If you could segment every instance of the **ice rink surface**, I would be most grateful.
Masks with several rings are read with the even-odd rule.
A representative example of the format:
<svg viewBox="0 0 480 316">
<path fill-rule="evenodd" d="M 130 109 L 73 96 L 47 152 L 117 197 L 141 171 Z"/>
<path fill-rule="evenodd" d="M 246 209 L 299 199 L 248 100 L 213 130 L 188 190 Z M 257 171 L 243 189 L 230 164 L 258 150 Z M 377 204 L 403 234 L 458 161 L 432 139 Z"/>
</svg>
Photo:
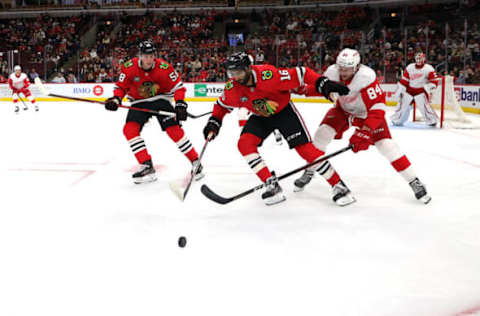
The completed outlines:
<svg viewBox="0 0 480 316">
<path fill-rule="evenodd" d="M 191 166 L 153 119 L 144 129 L 143 136 L 157 169 L 159 181 L 138 186 L 132 183 L 131 176 L 137 165 L 122 132 L 126 111 L 110 112 L 95 104 L 67 102 L 40 102 L 40 112 L 28 111 L 15 115 L 11 103 L 1 102 L 0 107 L 0 132 L 3 138 L 0 160 L 0 316 L 124 316 L 138 315 L 190 316 L 194 315 L 227 316 L 265 315 L 338 316 L 434 316 L 477 315 L 480 308 L 480 130 L 431 129 L 410 122 L 406 128 L 391 128 L 392 135 L 405 152 L 433 198 L 428 206 L 416 201 L 410 188 L 375 148 L 357 154 L 347 152 L 330 160 L 357 198 L 357 203 L 342 209 L 331 202 L 329 185 L 318 175 L 303 193 L 292 193 L 294 176 L 281 181 L 288 201 L 275 206 L 264 206 L 259 192 L 224 206 L 209 201 L 200 192 L 200 183 L 206 183 L 215 191 L 226 196 L 235 195 L 259 183 L 236 148 L 239 132 L 236 112 L 226 117 L 219 137 L 209 144 L 204 156 L 205 178 L 194 185 L 183 204 L 170 190 L 167 182 L 185 177 Z M 305 163 L 294 152 L 268 138 L 261 150 L 265 162 L 280 175 Z M 329 106 L 323 104 L 297 104 L 312 134 Z M 183 126 L 198 151 L 203 144 L 202 128 L 207 121 L 206 117 L 187 121 Z M 189 112 L 198 114 L 211 109 L 212 103 L 190 103 Z M 348 145 L 349 133 L 329 146 L 330 152 Z M 180 236 L 187 236 L 187 247 L 179 248 L 176 242 Z"/>
</svg>

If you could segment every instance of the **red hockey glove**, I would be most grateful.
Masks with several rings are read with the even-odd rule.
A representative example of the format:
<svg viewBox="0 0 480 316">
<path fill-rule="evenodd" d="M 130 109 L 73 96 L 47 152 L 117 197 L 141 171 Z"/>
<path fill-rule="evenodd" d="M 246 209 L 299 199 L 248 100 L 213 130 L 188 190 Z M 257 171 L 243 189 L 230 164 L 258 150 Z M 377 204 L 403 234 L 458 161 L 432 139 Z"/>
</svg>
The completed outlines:
<svg viewBox="0 0 480 316">
<path fill-rule="evenodd" d="M 371 133 L 370 129 L 366 128 L 362 128 L 362 129 L 357 128 L 354 133 L 351 137 L 349 143 L 353 146 L 352 151 L 356 153 L 363 150 L 367 150 L 370 145 L 373 145 L 373 142 L 371 138 Z"/>
</svg>

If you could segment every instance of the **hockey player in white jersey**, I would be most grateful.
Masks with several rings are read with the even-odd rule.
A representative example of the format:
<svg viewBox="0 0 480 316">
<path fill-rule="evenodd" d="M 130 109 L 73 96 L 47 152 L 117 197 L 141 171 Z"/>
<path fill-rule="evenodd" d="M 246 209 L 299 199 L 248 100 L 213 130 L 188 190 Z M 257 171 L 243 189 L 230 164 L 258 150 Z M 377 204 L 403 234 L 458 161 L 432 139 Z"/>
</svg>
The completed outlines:
<svg viewBox="0 0 480 316">
<path fill-rule="evenodd" d="M 412 63 L 407 66 L 399 83 L 395 92 L 394 98 L 399 100 L 395 113 L 391 116 L 391 120 L 394 125 L 401 126 L 408 120 L 411 108 L 410 104 L 415 101 L 416 106 L 420 111 L 427 124 L 433 127 L 437 125 L 438 121 L 438 116 L 432 108 L 430 104 L 431 95 L 437 86 L 438 77 L 433 67 L 429 64 L 425 64 L 425 56 L 422 52 L 415 53 L 415 63 Z"/>
<path fill-rule="evenodd" d="M 20 97 L 20 92 L 30 101 L 32 105 L 34 105 L 36 111 L 40 110 L 39 109 L 35 99 L 28 88 L 29 88 L 30 84 L 29 80 L 26 74 L 22 72 L 21 66 L 17 65 L 14 68 L 14 73 L 10 74 L 8 81 L 9 86 L 12 91 L 12 96 L 15 107 L 15 112 L 18 113 L 19 111 L 18 101 Z M 23 110 L 29 109 L 24 101 L 24 106 Z"/>
<path fill-rule="evenodd" d="M 416 198 L 426 204 L 431 200 L 424 186 L 417 177 L 407 157 L 392 138 L 385 118 L 386 96 L 378 81 L 374 70 L 360 63 L 360 56 L 358 51 L 346 48 L 339 53 L 335 64 L 330 66 L 323 75 L 333 81 L 340 81 L 348 86 L 350 92 L 346 95 L 338 97 L 334 107 L 329 110 L 324 117 L 314 136 L 314 143 L 316 147 L 325 152 L 327 151 L 327 145 L 334 139 L 341 139 L 344 132 L 352 126 L 356 127 L 354 134 L 349 139 L 355 153 L 368 149 L 372 144 L 387 159 L 395 170 L 403 177 L 413 190 Z M 294 182 L 296 192 L 301 191 L 311 180 L 316 170 L 321 174 L 328 166 L 328 162 L 324 162 L 313 169 L 307 169 L 301 177 Z M 309 96 L 319 95 L 314 88 L 307 85 L 303 93 Z"/>
</svg>

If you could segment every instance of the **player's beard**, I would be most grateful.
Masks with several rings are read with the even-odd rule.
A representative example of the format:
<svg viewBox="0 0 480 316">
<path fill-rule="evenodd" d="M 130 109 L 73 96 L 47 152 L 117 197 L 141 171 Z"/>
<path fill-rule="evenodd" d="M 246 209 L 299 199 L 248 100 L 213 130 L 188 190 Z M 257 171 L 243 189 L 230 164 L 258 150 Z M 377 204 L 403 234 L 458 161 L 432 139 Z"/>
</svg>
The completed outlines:
<svg viewBox="0 0 480 316">
<path fill-rule="evenodd" d="M 251 71 L 248 70 L 247 69 L 246 74 L 243 80 L 239 80 L 238 82 L 242 85 L 247 86 L 251 77 L 252 76 Z"/>
</svg>

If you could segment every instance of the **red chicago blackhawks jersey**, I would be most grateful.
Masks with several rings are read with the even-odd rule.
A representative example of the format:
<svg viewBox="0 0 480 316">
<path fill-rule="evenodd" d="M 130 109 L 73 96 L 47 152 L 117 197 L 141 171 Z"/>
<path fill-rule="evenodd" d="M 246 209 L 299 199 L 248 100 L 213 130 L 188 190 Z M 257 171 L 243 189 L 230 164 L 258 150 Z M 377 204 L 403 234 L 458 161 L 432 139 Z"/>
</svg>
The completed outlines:
<svg viewBox="0 0 480 316">
<path fill-rule="evenodd" d="M 298 67 L 280 70 L 273 66 L 269 65 L 252 65 L 253 86 L 249 87 L 243 85 L 232 79 L 226 82 L 223 94 L 220 96 L 215 104 L 212 115 L 222 120 L 224 115 L 229 112 L 234 108 L 246 108 L 255 115 L 267 117 L 276 114 L 285 108 L 290 101 L 290 90 L 295 89 L 305 84 L 310 84 L 315 85 L 316 80 L 321 76 L 308 67 Z"/>
<path fill-rule="evenodd" d="M 140 65 L 140 59 L 136 57 L 124 63 L 114 90 L 114 95 L 122 98 L 127 95 L 136 100 L 158 97 L 173 96 L 175 100 L 184 100 L 186 90 L 181 80 L 180 76 L 170 64 L 159 58 L 155 59 L 154 66 L 149 70 L 142 69 Z"/>
</svg>

